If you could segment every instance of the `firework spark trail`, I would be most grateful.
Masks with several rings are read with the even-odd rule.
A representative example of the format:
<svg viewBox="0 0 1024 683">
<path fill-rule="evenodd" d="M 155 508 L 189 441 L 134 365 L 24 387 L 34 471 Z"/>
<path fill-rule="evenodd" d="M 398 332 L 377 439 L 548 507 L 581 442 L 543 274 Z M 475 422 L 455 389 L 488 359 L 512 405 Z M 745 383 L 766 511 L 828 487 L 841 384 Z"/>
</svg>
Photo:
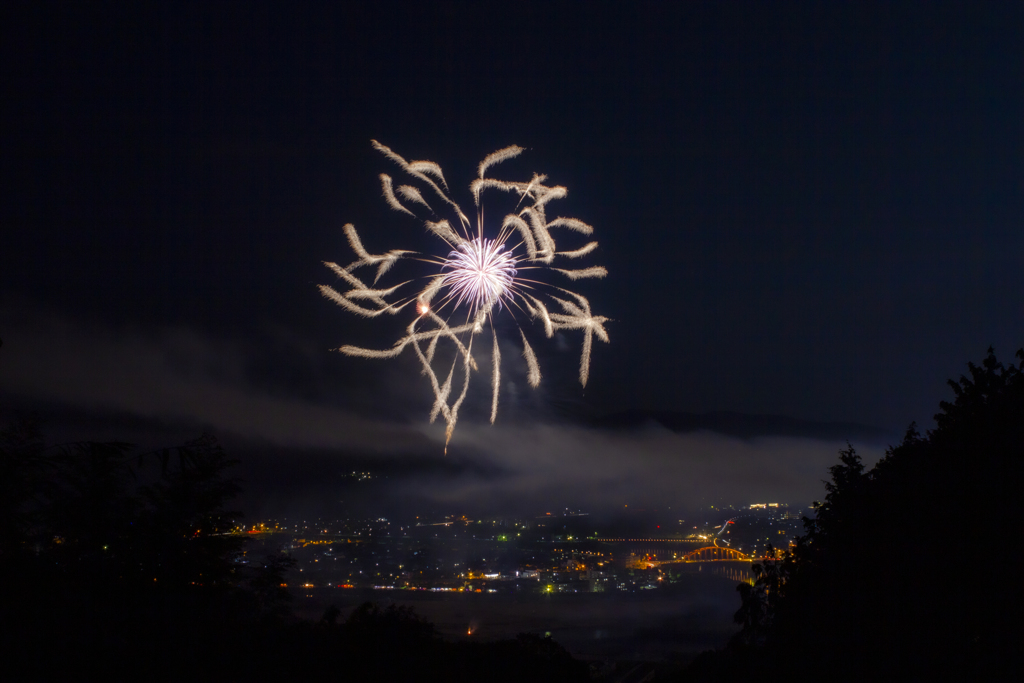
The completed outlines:
<svg viewBox="0 0 1024 683">
<path fill-rule="evenodd" d="M 492 316 L 504 309 L 519 309 L 538 321 L 549 339 L 558 331 L 582 331 L 579 381 L 586 387 L 594 335 L 607 344 L 606 317 L 593 315 L 588 300 L 575 292 L 521 275 L 526 269 L 537 275 L 550 270 L 571 281 L 606 277 L 607 270 L 600 266 L 566 269 L 552 266 L 556 259 L 579 259 L 592 253 L 599 245 L 595 240 L 568 251 L 559 252 L 550 229 L 561 228 L 590 237 L 594 227 L 577 219 L 564 217 L 547 220 L 546 204 L 566 196 L 566 187 L 545 185 L 547 176 L 535 173 L 528 182 L 506 181 L 485 177 L 490 168 L 520 155 L 525 149 L 514 145 L 485 156 L 470 187 L 479 220 L 473 235 L 470 220 L 450 195 L 440 166 L 430 161 L 408 161 L 375 140 L 372 145 L 455 213 L 458 229 L 435 213 L 420 188 L 403 184 L 396 187 L 390 175 L 380 174 L 383 196 L 390 209 L 416 217 L 415 208 L 426 209 L 436 220 L 423 219 L 425 228 L 451 248 L 446 258 L 430 257 L 396 249 L 377 256 L 366 251 L 352 223 L 342 228 L 357 259 L 344 268 L 331 261 L 324 264 L 351 289 L 341 293 L 329 285 L 318 286 L 324 297 L 355 314 L 370 318 L 401 313 L 414 301 L 416 313 L 403 335 L 390 349 L 377 350 L 345 345 L 336 350 L 347 355 L 366 358 L 394 358 L 411 345 L 435 395 L 429 421 L 441 416 L 446 421 L 446 449 L 468 391 L 472 372 L 480 370 L 472 354 L 473 338 L 490 325 L 493 341 L 491 355 L 491 422 L 496 421 L 499 399 L 501 354 Z M 375 284 L 401 260 L 415 259 L 440 265 L 441 273 L 433 276 L 419 292 L 400 299 L 398 292 L 412 281 L 379 289 Z M 484 239 L 482 196 L 487 189 L 517 194 L 519 198 L 514 211 L 503 219 L 497 238 Z M 529 386 L 536 388 L 541 380 L 540 366 L 524 330 L 519 326 Z M 450 342 L 455 354 L 442 376 L 433 368 L 439 344 Z M 449 317 L 466 307 L 465 324 L 450 325 L 438 312 L 450 306 Z M 353 273 L 363 267 L 377 268 L 371 287 Z M 551 312 L 540 297 L 556 302 L 561 312 Z M 451 392 L 461 370 L 461 385 L 453 401 Z M 561 296 L 539 291 L 546 285 Z M 513 235 L 519 243 L 510 244 Z"/>
</svg>

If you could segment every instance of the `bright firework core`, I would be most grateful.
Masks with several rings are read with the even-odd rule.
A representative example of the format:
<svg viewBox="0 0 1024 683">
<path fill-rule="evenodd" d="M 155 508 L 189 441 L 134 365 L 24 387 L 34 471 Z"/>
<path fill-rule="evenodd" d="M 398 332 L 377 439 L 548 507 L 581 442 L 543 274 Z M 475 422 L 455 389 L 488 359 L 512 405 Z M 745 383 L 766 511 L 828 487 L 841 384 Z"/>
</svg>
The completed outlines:
<svg viewBox="0 0 1024 683">
<path fill-rule="evenodd" d="M 515 266 L 516 260 L 511 254 L 504 252 L 504 244 L 479 237 L 462 243 L 450 253 L 442 267 L 450 271 L 444 276 L 443 285 L 450 287 L 451 295 L 456 301 L 456 308 L 466 300 L 473 312 L 479 309 L 487 307 L 496 303 L 501 306 L 503 298 L 510 295 L 510 291 L 517 272 Z"/>
</svg>

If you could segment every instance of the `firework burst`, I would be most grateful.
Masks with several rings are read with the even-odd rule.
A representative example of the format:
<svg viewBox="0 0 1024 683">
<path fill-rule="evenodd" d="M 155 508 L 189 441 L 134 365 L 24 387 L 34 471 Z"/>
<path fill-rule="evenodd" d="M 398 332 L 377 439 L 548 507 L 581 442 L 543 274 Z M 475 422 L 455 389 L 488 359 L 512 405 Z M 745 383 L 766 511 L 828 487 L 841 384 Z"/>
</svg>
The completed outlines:
<svg viewBox="0 0 1024 683">
<path fill-rule="evenodd" d="M 511 296 L 512 289 L 517 272 L 515 267 L 516 259 L 510 254 L 504 252 L 504 245 L 495 240 L 488 240 L 478 237 L 459 244 L 457 249 L 451 252 L 442 268 L 451 270 L 442 281 L 442 287 L 449 286 L 456 308 L 466 300 L 473 311 L 496 304 L 501 308 L 503 298 Z"/>
<path fill-rule="evenodd" d="M 336 350 L 348 355 L 369 358 L 392 358 L 411 347 L 431 384 L 435 400 L 429 416 L 432 422 L 440 415 L 446 422 L 446 443 L 450 439 L 473 372 L 479 369 L 471 351 L 474 338 L 490 326 L 493 341 L 491 371 L 492 397 L 491 423 L 496 420 L 500 385 L 500 352 L 492 316 L 506 309 L 519 325 L 529 386 L 538 387 L 541 377 L 539 365 L 519 319 L 528 318 L 540 326 L 548 339 L 561 330 L 582 332 L 579 378 L 583 387 L 587 384 L 593 336 L 608 343 L 604 317 L 592 315 L 588 300 L 579 294 L 544 280 L 545 272 L 572 281 L 606 276 L 606 269 L 599 266 L 570 269 L 554 267 L 564 259 L 580 259 L 598 248 L 594 240 L 570 251 L 558 251 L 551 231 L 560 227 L 589 237 L 594 228 L 576 218 L 546 218 L 547 203 L 566 196 L 565 187 L 545 185 L 546 176 L 536 174 L 527 182 L 505 181 L 487 177 L 488 169 L 522 153 L 524 148 L 511 146 L 488 155 L 479 165 L 477 178 L 470 184 L 477 215 L 476 229 L 451 197 L 440 166 L 430 161 L 408 161 L 374 140 L 373 146 L 401 168 L 415 185 L 397 185 L 386 173 L 380 176 L 384 199 L 392 209 L 416 217 L 418 211 L 431 214 L 423 220 L 427 230 L 447 244 L 450 250 L 445 259 L 403 250 L 393 250 L 377 256 L 366 251 L 353 225 L 343 226 L 356 260 L 347 266 L 324 262 L 348 288 L 344 293 L 324 284 L 319 290 L 327 298 L 356 315 L 373 318 L 383 315 L 399 315 L 414 303 L 414 312 L 403 336 L 389 349 L 378 350 L 344 345 Z M 413 281 L 378 289 L 377 282 L 400 260 L 417 259 L 439 267 L 414 294 L 403 296 L 398 291 Z M 518 195 L 516 210 L 505 217 L 494 239 L 485 238 L 481 195 L 488 190 Z M 447 370 L 435 371 L 435 357 L 439 344 L 450 345 L 456 355 Z M 374 280 L 369 285 L 355 273 L 364 268 L 375 268 Z M 424 194 L 455 219 L 455 227 L 436 212 Z M 462 382 L 453 398 L 453 383 Z"/>
</svg>

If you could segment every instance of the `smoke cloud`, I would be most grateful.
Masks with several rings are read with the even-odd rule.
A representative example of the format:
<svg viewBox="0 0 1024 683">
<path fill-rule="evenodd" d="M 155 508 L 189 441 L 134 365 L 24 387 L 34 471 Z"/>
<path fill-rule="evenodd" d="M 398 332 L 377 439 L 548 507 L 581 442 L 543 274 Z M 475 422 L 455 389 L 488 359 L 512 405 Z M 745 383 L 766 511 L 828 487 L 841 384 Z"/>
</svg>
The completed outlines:
<svg viewBox="0 0 1024 683">
<path fill-rule="evenodd" d="M 558 506 L 581 509 L 609 506 L 651 508 L 778 501 L 805 504 L 824 495 L 822 482 L 845 442 L 789 437 L 737 438 L 709 432 L 675 433 L 654 424 L 631 430 L 597 429 L 581 425 L 520 419 L 490 426 L 482 415 L 464 421 L 444 457 L 444 425 L 427 423 L 425 419 L 370 418 L 338 402 L 271 391 L 248 380 L 246 345 L 179 328 L 150 331 L 89 328 L 57 315 L 20 315 L 4 319 L 5 343 L 0 356 L 0 385 L 7 404 L 43 403 L 80 411 L 134 417 L 145 421 L 205 428 L 242 444 L 259 444 L 275 453 L 267 467 L 288 467 L 288 461 L 315 450 L 321 460 L 337 457 L 339 463 L 356 454 L 365 461 L 421 463 L 391 476 L 386 494 L 393 500 L 421 501 L 454 509 L 535 510 Z M 879 444 L 855 444 L 868 467 L 884 453 Z M 422 379 L 413 373 L 403 381 L 415 383 Z"/>
</svg>

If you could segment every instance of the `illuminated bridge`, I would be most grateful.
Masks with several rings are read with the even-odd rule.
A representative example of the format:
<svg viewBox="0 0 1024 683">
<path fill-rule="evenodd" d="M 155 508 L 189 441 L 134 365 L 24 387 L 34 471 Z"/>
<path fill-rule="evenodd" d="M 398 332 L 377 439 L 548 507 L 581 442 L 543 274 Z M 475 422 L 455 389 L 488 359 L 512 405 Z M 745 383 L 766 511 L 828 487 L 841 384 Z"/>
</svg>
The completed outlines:
<svg viewBox="0 0 1024 683">
<path fill-rule="evenodd" d="M 686 563 L 741 562 L 755 562 L 759 559 L 733 549 L 717 546 L 707 546 L 670 558 L 649 554 L 639 556 L 633 561 L 637 566 L 651 568 L 663 565 Z"/>
<path fill-rule="evenodd" d="M 598 543 L 606 549 L 611 549 L 618 557 L 623 550 L 634 559 L 630 560 L 640 565 L 652 567 L 663 564 L 682 563 L 727 562 L 755 562 L 763 558 L 754 557 L 734 549 L 718 545 L 717 537 L 709 539 L 681 538 L 639 538 L 601 538 L 579 539 L 578 543 Z M 711 546 L 705 545 L 712 540 L 715 544 Z M 693 550 L 693 545 L 700 546 Z"/>
<path fill-rule="evenodd" d="M 751 583 L 753 580 L 750 569 L 751 564 L 759 559 L 733 549 L 716 546 L 706 546 L 670 559 L 658 559 L 650 555 L 634 557 L 627 561 L 627 567 L 638 569 L 653 569 L 659 567 L 675 567 L 681 570 L 684 565 L 699 571 L 707 570 L 712 574 L 722 576 L 733 581 Z"/>
<path fill-rule="evenodd" d="M 684 562 L 738 561 L 753 561 L 755 558 L 734 549 L 715 546 L 709 546 L 692 551 L 682 557 L 677 561 Z"/>
</svg>

